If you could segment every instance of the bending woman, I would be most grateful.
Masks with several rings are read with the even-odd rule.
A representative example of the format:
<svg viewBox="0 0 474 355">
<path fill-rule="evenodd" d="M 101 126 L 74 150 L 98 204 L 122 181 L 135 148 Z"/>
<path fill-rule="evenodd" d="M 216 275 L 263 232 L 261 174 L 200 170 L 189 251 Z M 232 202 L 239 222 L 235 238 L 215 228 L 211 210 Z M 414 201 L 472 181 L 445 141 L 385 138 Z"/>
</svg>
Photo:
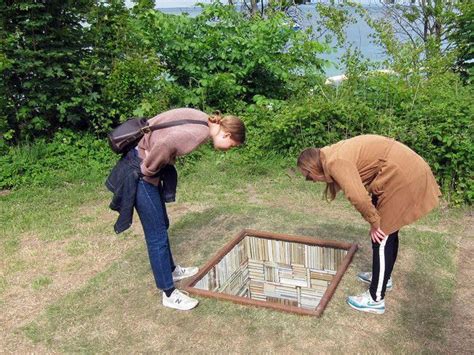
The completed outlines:
<svg viewBox="0 0 474 355">
<path fill-rule="evenodd" d="M 438 203 L 441 193 L 428 164 L 410 148 L 392 139 L 376 135 L 362 135 L 321 148 L 308 148 L 301 153 L 296 164 L 307 180 L 326 183 L 325 197 L 329 200 L 333 200 L 339 190 L 343 191 L 346 197 L 370 225 L 370 234 L 372 241 L 373 256 L 372 271 L 357 274 L 360 280 L 370 284 L 369 290 L 361 295 L 348 297 L 347 302 L 351 307 L 361 311 L 383 314 L 385 310 L 385 291 L 392 288 L 391 275 L 398 251 L 398 232 L 401 227 L 412 223 L 432 210 Z"/>
<path fill-rule="evenodd" d="M 243 144 L 245 140 L 245 125 L 239 118 L 232 116 L 221 117 L 220 115 L 212 116 L 198 110 L 187 108 L 179 108 L 162 113 L 149 120 L 150 125 L 176 122 L 177 125 L 154 131 L 145 135 L 139 142 L 137 147 L 130 150 L 116 165 L 107 179 L 106 186 L 115 194 L 110 208 L 121 212 L 114 229 L 118 234 L 130 226 L 134 207 L 137 211 L 143 228 L 151 266 L 157 288 L 163 290 L 162 302 L 164 306 L 181 310 L 189 310 L 197 305 L 198 301 L 175 289 L 175 281 L 195 275 L 198 271 L 197 267 L 183 267 L 175 265 L 169 243 L 167 230 L 169 225 L 165 202 L 174 200 L 174 191 L 176 187 L 177 177 L 176 171 L 173 167 L 176 157 L 185 155 L 193 151 L 208 140 L 212 140 L 215 149 L 226 150 Z M 179 124 L 183 120 L 190 120 L 194 123 Z"/>
</svg>

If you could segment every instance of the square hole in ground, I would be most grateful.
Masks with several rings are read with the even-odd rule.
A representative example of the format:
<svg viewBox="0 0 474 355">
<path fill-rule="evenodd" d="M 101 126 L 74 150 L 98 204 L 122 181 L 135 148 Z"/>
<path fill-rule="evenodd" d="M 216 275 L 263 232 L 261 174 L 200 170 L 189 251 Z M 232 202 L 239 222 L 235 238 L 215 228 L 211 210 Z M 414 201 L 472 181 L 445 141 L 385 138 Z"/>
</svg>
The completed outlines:
<svg viewBox="0 0 474 355">
<path fill-rule="evenodd" d="M 334 293 L 337 286 L 357 249 L 357 245 L 343 242 L 251 230 L 243 230 L 216 254 L 185 287 L 186 291 L 198 295 L 233 301 L 237 303 L 264 307 L 301 314 L 320 316 Z"/>
</svg>

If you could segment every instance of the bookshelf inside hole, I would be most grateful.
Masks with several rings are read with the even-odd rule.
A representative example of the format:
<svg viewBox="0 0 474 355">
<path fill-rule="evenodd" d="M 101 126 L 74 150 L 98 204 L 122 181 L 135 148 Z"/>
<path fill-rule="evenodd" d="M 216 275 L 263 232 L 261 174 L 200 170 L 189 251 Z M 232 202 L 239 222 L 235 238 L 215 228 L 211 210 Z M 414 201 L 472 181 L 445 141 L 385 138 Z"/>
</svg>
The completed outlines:
<svg viewBox="0 0 474 355">
<path fill-rule="evenodd" d="M 341 266 L 346 259 L 352 256 L 355 251 L 346 246 L 342 247 L 321 243 L 300 242 L 289 237 L 278 239 L 273 234 L 271 238 L 246 233 L 238 238 L 225 254 L 219 256 L 214 264 L 207 268 L 206 272 L 198 275 L 188 288 L 189 292 L 199 294 L 198 289 L 206 292 L 205 296 L 216 294 L 233 296 L 230 300 L 246 299 L 259 306 L 265 301 L 271 308 L 271 304 L 287 307 L 290 311 L 296 308 L 312 312 L 316 311 L 328 289 L 339 271 L 343 273 L 348 264 L 341 271 Z"/>
</svg>

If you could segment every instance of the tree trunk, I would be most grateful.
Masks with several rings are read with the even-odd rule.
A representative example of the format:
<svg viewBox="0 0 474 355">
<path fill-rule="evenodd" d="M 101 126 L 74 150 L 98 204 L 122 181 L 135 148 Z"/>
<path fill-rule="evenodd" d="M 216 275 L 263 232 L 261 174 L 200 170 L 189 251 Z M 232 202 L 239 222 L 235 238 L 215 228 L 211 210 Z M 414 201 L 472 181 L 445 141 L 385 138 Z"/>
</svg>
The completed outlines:
<svg viewBox="0 0 474 355">
<path fill-rule="evenodd" d="M 425 0 L 421 0 L 421 5 L 423 20 L 423 42 L 426 43 L 429 35 L 429 16 L 427 13 L 427 7 L 426 2 Z"/>
<path fill-rule="evenodd" d="M 257 4 L 257 0 L 250 0 L 251 2 L 251 14 L 252 16 L 256 15 L 258 11 Z"/>
<path fill-rule="evenodd" d="M 438 42 L 440 43 L 443 29 L 443 20 L 442 16 L 443 8 L 443 2 L 439 0 L 435 0 L 434 9 L 434 26 L 433 24 L 434 30 L 434 35 L 435 35 Z M 448 8 L 448 4 L 444 5 Z M 449 1 L 446 2 L 449 3 Z"/>
</svg>

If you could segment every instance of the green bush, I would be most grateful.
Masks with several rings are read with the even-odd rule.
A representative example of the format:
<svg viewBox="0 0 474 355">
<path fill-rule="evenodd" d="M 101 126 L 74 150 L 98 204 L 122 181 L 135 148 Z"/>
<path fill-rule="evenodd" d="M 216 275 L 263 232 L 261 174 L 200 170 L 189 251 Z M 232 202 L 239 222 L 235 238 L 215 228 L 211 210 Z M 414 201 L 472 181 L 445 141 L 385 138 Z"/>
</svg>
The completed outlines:
<svg viewBox="0 0 474 355">
<path fill-rule="evenodd" d="M 473 86 L 462 86 L 457 76 L 448 73 L 444 76 L 432 78 L 425 83 L 423 89 L 418 92 L 418 97 L 411 102 L 405 102 L 407 107 L 399 114 L 399 120 L 396 124 L 396 137 L 407 144 L 425 158 L 430 164 L 441 186 L 447 200 L 456 203 L 466 201 L 470 203 L 474 202 L 474 182 L 472 178 L 474 171 L 474 123 Z"/>
<path fill-rule="evenodd" d="M 6 189 L 30 186 L 57 186 L 65 182 L 92 181 L 105 177 L 111 167 L 117 159 L 117 155 L 110 150 L 105 140 L 98 140 L 95 136 L 88 134 L 78 134 L 68 130 L 58 131 L 51 141 L 44 139 L 38 139 L 33 143 L 10 148 L 7 153 L 0 157 L 0 189 Z"/>
<path fill-rule="evenodd" d="M 296 157 L 303 148 L 310 146 L 322 146 L 361 134 L 379 134 L 392 137 L 408 145 L 428 161 L 448 201 L 456 204 L 474 201 L 473 167 L 474 145 L 472 140 L 474 136 L 473 113 L 473 87 L 463 86 L 458 75 L 451 73 L 431 77 L 405 78 L 393 75 L 359 73 L 337 88 L 322 85 L 318 85 L 304 95 L 286 101 L 270 100 L 260 96 L 255 97 L 255 104 L 248 108 L 245 118 L 250 127 L 248 149 L 247 153 L 259 158 L 264 157 L 270 151 L 283 155 Z"/>
<path fill-rule="evenodd" d="M 264 95 L 270 98 L 285 98 L 291 96 L 290 85 L 303 73 L 307 76 L 321 74 L 324 61 L 317 56 L 328 48 L 312 39 L 307 32 L 293 30 L 288 17 L 282 13 L 277 12 L 265 18 L 257 17 L 247 18 L 232 6 L 227 6 L 217 2 L 204 7 L 202 13 L 195 17 L 184 15 L 169 15 L 156 11 L 148 11 L 139 16 L 135 25 L 142 34 L 144 42 L 149 44 L 159 55 L 161 62 L 178 84 L 190 90 L 184 98 L 182 104 L 200 107 L 213 107 L 223 110 L 231 110 L 238 106 L 240 102 L 251 102 L 254 95 Z"/>
<path fill-rule="evenodd" d="M 167 79 L 168 75 L 156 57 L 137 56 L 122 59 L 115 62 L 110 75 L 105 82 L 105 95 L 110 104 L 110 109 L 108 113 L 111 117 L 118 117 L 121 122 L 132 116 L 149 117 L 154 115 L 159 112 L 164 111 L 176 103 L 178 94 L 174 84 Z"/>
<path fill-rule="evenodd" d="M 103 178 L 117 158 L 97 135 L 103 135 L 114 125 L 130 116 L 151 116 L 173 107 L 187 106 L 236 114 L 243 117 L 248 128 L 248 142 L 235 160 L 256 172 L 275 156 L 295 159 L 300 150 L 308 146 L 322 146 L 360 134 L 375 133 L 393 137 L 411 147 L 429 162 L 448 200 L 453 203 L 474 202 L 473 169 L 473 87 L 463 83 L 458 75 L 449 71 L 451 56 L 445 58 L 433 55 L 426 61 L 424 48 L 400 43 L 390 30 L 379 27 L 379 39 L 389 54 L 387 62 L 398 74 L 388 75 L 369 71 L 375 64 L 362 60 L 357 51 L 349 50 L 343 60 L 349 80 L 336 87 L 325 85 L 321 75 L 324 62 L 318 57 L 328 47 L 313 40 L 307 31 L 293 31 L 289 17 L 279 11 L 268 11 L 266 15 L 247 18 L 233 7 L 214 2 L 195 17 L 184 15 L 168 15 L 152 9 L 152 2 L 141 2 L 130 11 L 122 1 L 85 2 L 76 16 L 59 3 L 51 7 L 29 0 L 23 0 L 14 6 L 0 5 L 3 20 L 0 24 L 0 73 L 3 79 L 0 84 L 0 189 L 34 185 L 53 185 L 59 182 Z M 178 161 L 184 174 L 210 150 L 206 148 Z M 334 18 L 338 35 L 345 13 L 336 10 Z M 458 31 L 456 39 L 463 49 L 469 36 Z M 67 22 L 53 21 L 58 10 Z M 326 7 L 322 16 L 331 15 L 331 7 Z M 93 131 L 94 135 L 79 131 Z M 31 34 L 26 28 L 36 29 Z M 79 26 L 83 21 L 89 26 Z"/>
<path fill-rule="evenodd" d="M 84 38 L 86 30 L 81 24 L 92 3 L 86 0 L 74 1 L 58 1 L 46 3 L 41 1 L 23 0 L 21 1 L 1 1 L 0 6 L 0 98 L 0 117 L 1 139 L 19 141 L 49 134 L 62 125 L 70 127 L 81 127 L 85 115 L 82 107 L 73 103 L 77 98 L 77 78 L 80 74 L 80 63 L 87 54 Z"/>
</svg>

